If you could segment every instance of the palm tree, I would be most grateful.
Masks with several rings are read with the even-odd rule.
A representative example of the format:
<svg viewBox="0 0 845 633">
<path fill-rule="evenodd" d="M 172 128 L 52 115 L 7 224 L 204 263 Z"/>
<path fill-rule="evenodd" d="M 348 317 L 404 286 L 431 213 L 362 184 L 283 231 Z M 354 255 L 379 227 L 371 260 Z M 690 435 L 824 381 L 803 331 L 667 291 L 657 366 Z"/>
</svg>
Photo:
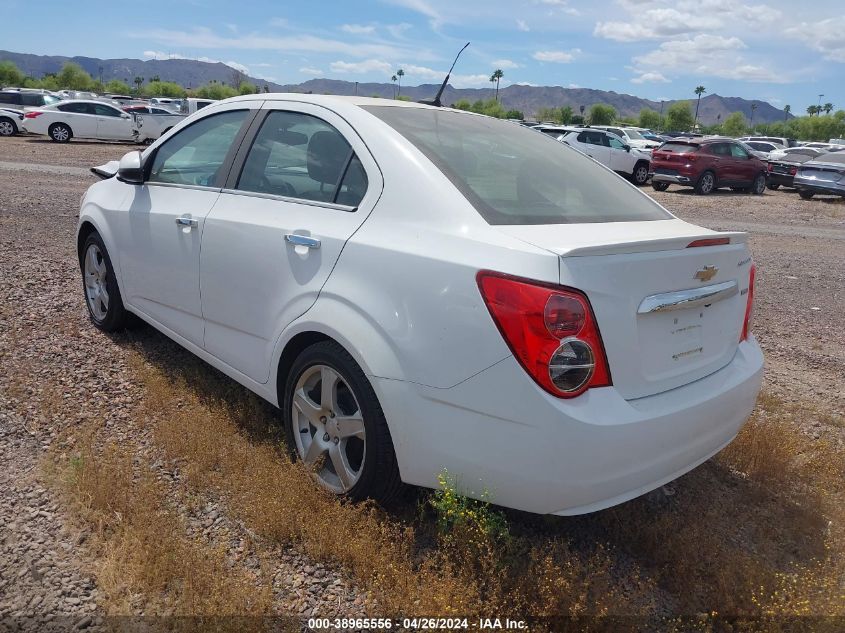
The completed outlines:
<svg viewBox="0 0 845 633">
<path fill-rule="evenodd" d="M 496 89 L 495 98 L 498 102 L 498 97 L 499 85 L 500 79 L 503 78 L 504 72 L 500 69 L 496 69 L 493 73 L 490 78 L 490 82 L 496 82 Z"/>
<path fill-rule="evenodd" d="M 706 92 L 705 86 L 700 85 L 695 88 L 694 92 L 698 97 L 696 108 L 694 123 L 694 128 L 697 123 L 697 119 L 699 111 L 699 107 L 702 94 Z"/>
<path fill-rule="evenodd" d="M 400 68 L 400 69 L 397 70 L 396 74 L 398 78 L 398 95 L 401 95 L 401 80 L 404 75 L 405 75 L 404 70 Z"/>
<path fill-rule="evenodd" d="M 757 103 L 752 103 L 751 106 L 751 116 L 749 124 L 749 129 L 750 127 L 753 131 L 753 124 L 754 114 L 757 108 L 759 107 Z"/>
<path fill-rule="evenodd" d="M 394 93 L 394 97 L 392 98 L 396 99 L 396 89 L 397 75 L 393 74 L 395 75 L 392 75 L 391 80 L 392 81 L 394 85 L 393 89 Z"/>
<path fill-rule="evenodd" d="M 791 106 L 787 104 L 788 105 L 785 105 L 783 109 L 784 113 L 784 121 L 786 122 L 788 118 L 789 114 L 791 110 Z"/>
<path fill-rule="evenodd" d="M 814 105 L 810 105 L 812 106 L 808 106 L 806 110 L 809 116 L 812 117 L 816 112 L 816 106 Z"/>
<path fill-rule="evenodd" d="M 833 104 L 828 102 L 829 103 L 825 103 L 822 109 L 824 110 L 825 114 L 830 114 L 830 113 L 833 109 Z"/>
<path fill-rule="evenodd" d="M 140 76 L 136 76 L 134 79 L 134 83 L 136 84 L 136 92 L 140 93 L 140 88 L 144 81 L 144 78 Z"/>
</svg>

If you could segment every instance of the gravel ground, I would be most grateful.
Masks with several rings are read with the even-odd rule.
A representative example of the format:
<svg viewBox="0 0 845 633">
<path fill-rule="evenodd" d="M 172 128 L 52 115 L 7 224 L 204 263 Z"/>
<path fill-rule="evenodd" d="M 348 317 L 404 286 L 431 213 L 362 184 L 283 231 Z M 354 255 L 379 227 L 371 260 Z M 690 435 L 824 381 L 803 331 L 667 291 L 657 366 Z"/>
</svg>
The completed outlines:
<svg viewBox="0 0 845 633">
<path fill-rule="evenodd" d="M 117 441 L 132 439 L 177 501 L 185 495 L 179 474 L 159 458 L 145 428 L 130 415 L 143 396 L 127 364 L 128 352 L 121 339 L 104 336 L 88 324 L 73 250 L 78 200 L 95 179 L 86 168 L 118 157 L 135 146 L 80 142 L 58 145 L 37 138 L 0 138 L 0 456 L 5 464 L 0 476 L 0 631 L 3 618 L 25 616 L 63 620 L 74 626 L 96 627 L 102 614 L 92 560 L 86 554 L 87 533 L 79 530 L 41 479 L 39 461 L 65 431 L 90 418 L 101 419 Z M 643 189 L 682 218 L 711 228 L 749 231 L 758 272 L 755 330 L 767 354 L 767 386 L 785 400 L 812 404 L 820 411 L 818 420 L 808 420 L 812 433 L 842 437 L 845 406 L 845 309 L 845 202 L 831 199 L 800 200 L 796 194 L 781 190 L 760 196 L 721 193 L 702 198 L 675 187 L 664 193 Z M 336 570 L 328 569 L 290 548 L 255 548 L 253 534 L 227 516 L 225 505 L 210 497 L 202 505 L 176 503 L 192 537 L 224 548 L 231 561 L 255 569 L 270 562 L 277 614 L 356 616 L 366 612 L 364 595 Z M 157 356 L 174 355 L 175 345 L 151 330 L 143 343 L 156 349 Z"/>
</svg>

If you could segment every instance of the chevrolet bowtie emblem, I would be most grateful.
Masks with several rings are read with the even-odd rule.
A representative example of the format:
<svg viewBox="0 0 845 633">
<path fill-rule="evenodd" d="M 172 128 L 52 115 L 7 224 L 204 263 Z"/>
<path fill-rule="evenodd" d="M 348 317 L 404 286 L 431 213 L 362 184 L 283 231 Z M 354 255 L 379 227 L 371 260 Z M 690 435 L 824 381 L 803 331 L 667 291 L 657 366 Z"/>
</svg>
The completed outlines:
<svg viewBox="0 0 845 633">
<path fill-rule="evenodd" d="M 714 266 L 706 266 L 695 273 L 694 278 L 699 280 L 702 282 L 706 282 L 712 279 L 718 272 L 718 268 Z"/>
</svg>

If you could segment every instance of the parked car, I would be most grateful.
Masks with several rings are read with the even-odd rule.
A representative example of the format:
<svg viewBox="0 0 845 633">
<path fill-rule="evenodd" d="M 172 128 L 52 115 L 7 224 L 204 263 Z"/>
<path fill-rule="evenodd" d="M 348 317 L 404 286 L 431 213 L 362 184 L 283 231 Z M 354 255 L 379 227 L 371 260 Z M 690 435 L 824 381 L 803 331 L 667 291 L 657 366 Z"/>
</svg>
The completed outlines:
<svg viewBox="0 0 845 633">
<path fill-rule="evenodd" d="M 780 186 L 793 187 L 793 180 L 801 164 L 827 153 L 816 149 L 808 147 L 797 147 L 795 148 L 789 148 L 780 158 L 772 159 L 768 162 L 768 180 L 767 185 L 770 190 L 777 190 Z"/>
<path fill-rule="evenodd" d="M 140 140 L 154 140 L 166 133 L 173 127 L 184 120 L 185 116 L 167 109 L 151 105 L 149 106 L 127 106 L 122 109 L 126 112 L 135 116 L 139 130 L 139 136 Z"/>
<path fill-rule="evenodd" d="M 179 111 L 178 110 L 181 105 L 181 99 L 177 99 L 165 97 L 154 97 L 149 100 L 150 105 L 159 106 Z"/>
<path fill-rule="evenodd" d="M 560 126 L 542 126 L 536 128 L 564 143 L 569 145 L 593 158 L 605 166 L 632 181 L 635 185 L 642 186 L 648 181 L 649 167 L 651 156 L 647 151 L 630 147 L 614 134 L 599 128 L 583 128 Z"/>
<path fill-rule="evenodd" d="M 70 100 L 35 109 L 31 109 L 25 112 L 23 124 L 27 132 L 46 135 L 56 142 L 68 142 L 73 138 L 108 140 L 139 141 L 138 127 L 133 117 L 117 107 L 101 101 Z"/>
<path fill-rule="evenodd" d="M 814 195 L 821 194 L 836 195 L 845 197 L 845 152 L 837 152 L 824 154 L 803 163 L 798 169 L 794 179 L 794 185 L 803 199 L 811 199 Z"/>
<path fill-rule="evenodd" d="M 189 115 L 193 114 L 199 110 L 216 102 L 216 100 L 195 98 L 187 98 L 182 100 L 180 107 L 180 113 L 184 115 Z"/>
<path fill-rule="evenodd" d="M 23 112 L 19 110 L 4 108 L 0 108 L 0 136 L 11 136 L 20 132 L 22 127 L 22 123 L 24 116 Z"/>
<path fill-rule="evenodd" d="M 120 328 L 132 312 L 282 410 L 290 448 L 327 490 L 350 499 L 391 499 L 403 482 L 433 488 L 445 468 L 467 495 L 535 513 L 580 514 L 617 504 L 662 485 L 698 465 L 730 443 L 752 410 L 761 384 L 763 357 L 750 328 L 754 271 L 745 233 L 719 233 L 684 222 L 573 148 L 524 127 L 490 117 L 401 101 L 299 94 L 261 94 L 217 102 L 146 149 L 94 170 L 103 177 L 82 197 L 77 242 L 85 299 L 93 325 L 108 332 Z"/>
<path fill-rule="evenodd" d="M 34 92 L 19 90 L 2 90 L 0 93 L 0 107 L 8 109 L 19 110 L 23 111 L 26 107 L 41 107 L 57 103 L 61 101 L 61 99 L 45 92 Z"/>
<path fill-rule="evenodd" d="M 762 136 L 748 136 L 737 139 L 745 142 L 754 141 L 758 141 L 771 143 L 776 145 L 781 148 L 794 147 L 798 146 L 799 142 L 795 139 L 784 137 Z"/>
<path fill-rule="evenodd" d="M 782 146 L 763 141 L 740 141 L 743 147 L 750 151 L 752 151 L 755 156 L 763 160 L 768 160 L 772 155 L 772 153 L 782 149 Z"/>
<path fill-rule="evenodd" d="M 615 126 L 588 126 L 592 129 L 601 129 L 616 135 L 621 138 L 623 142 L 631 147 L 641 149 L 650 149 L 659 146 L 660 142 L 649 140 L 644 137 L 637 129 L 631 128 L 626 128 Z"/>
<path fill-rule="evenodd" d="M 761 194 L 765 191 L 767 167 L 765 163 L 748 152 L 737 142 L 719 138 L 713 139 L 674 139 L 653 152 L 652 159 L 652 187 L 658 191 L 665 191 L 671 183 L 693 187 L 697 194 L 706 195 L 721 187 L 729 187 L 735 191 L 750 191 L 755 194 Z"/>
<path fill-rule="evenodd" d="M 776 150 L 770 153 L 768 159 L 771 161 L 781 160 L 793 154 L 801 154 L 806 152 L 816 152 L 816 154 L 821 154 L 828 153 L 830 150 L 819 149 L 806 146 L 798 146 L 791 148 L 787 148 Z"/>
</svg>

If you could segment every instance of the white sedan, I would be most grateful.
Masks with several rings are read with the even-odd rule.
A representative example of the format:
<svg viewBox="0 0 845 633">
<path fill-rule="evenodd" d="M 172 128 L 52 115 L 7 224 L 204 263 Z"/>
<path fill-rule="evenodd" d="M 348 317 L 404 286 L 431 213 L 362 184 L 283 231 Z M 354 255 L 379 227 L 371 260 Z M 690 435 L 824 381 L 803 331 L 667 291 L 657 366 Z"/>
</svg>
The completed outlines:
<svg viewBox="0 0 845 633">
<path fill-rule="evenodd" d="M 207 106 L 146 149 L 95 169 L 103 177 L 82 199 L 77 242 L 85 298 L 93 325 L 108 332 L 123 327 L 130 312 L 283 410 L 289 449 L 327 490 L 352 499 L 389 500 L 404 483 L 435 488 L 445 468 L 465 494 L 534 513 L 581 514 L 614 505 L 665 484 L 708 459 L 731 441 L 752 411 L 761 383 L 763 356 L 750 330 L 754 272 L 745 233 L 718 233 L 682 221 L 604 167 L 554 139 L 508 122 L 470 113 L 403 102 L 352 97 L 282 94 L 238 97 Z"/>
<path fill-rule="evenodd" d="M 110 104 L 94 100 L 68 100 L 38 108 L 28 108 L 24 115 L 23 126 L 26 132 L 46 135 L 56 142 L 68 142 L 73 138 L 131 141 L 137 142 L 139 138 L 138 127 L 133 116 Z"/>
</svg>

